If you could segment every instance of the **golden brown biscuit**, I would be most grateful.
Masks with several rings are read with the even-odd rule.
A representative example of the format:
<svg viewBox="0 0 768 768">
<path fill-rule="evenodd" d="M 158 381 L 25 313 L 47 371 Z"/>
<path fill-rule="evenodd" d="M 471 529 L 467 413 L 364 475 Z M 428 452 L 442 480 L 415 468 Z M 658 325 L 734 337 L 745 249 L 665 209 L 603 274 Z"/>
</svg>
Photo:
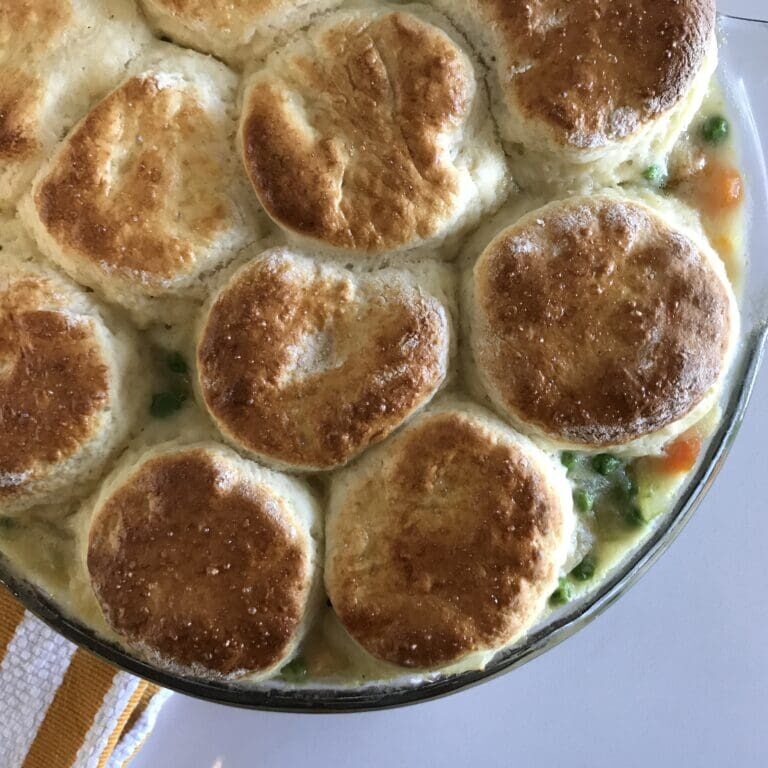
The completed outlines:
<svg viewBox="0 0 768 768">
<path fill-rule="evenodd" d="M 695 241 L 671 220 L 641 202 L 602 194 L 556 202 L 536 211 L 501 232 L 486 249 L 467 278 L 466 309 L 476 376 L 497 408 L 519 428 L 560 445 L 599 450 L 617 446 L 650 453 L 701 416 L 717 397 L 734 351 L 739 325 L 738 308 L 721 263 L 709 246 Z"/>
<path fill-rule="evenodd" d="M 261 55 L 310 22 L 313 17 L 341 4 L 342 0 L 140 0 L 143 8 L 157 30 L 177 42 L 220 57 L 232 64 L 239 65 Z"/>
<path fill-rule="evenodd" d="M 204 320 L 197 351 L 198 383 L 202 400 L 224 435 L 234 444 L 273 464 L 300 469 L 327 469 L 345 463 L 371 443 L 380 441 L 431 398 L 446 377 L 449 345 L 449 320 L 444 306 L 403 274 L 391 271 L 358 277 L 339 267 L 324 265 L 282 249 L 266 252 L 242 268 L 218 294 Z"/>
<path fill-rule="evenodd" d="M 269 676 L 294 653 L 311 613 L 315 589 L 318 527 L 316 505 L 307 489 L 298 482 L 267 471 L 214 443 L 183 447 L 165 446 L 150 452 L 112 478 L 97 501 L 87 543 L 87 570 L 99 603 L 109 624 L 125 641 L 158 664 L 209 677 Z"/>
<path fill-rule="evenodd" d="M 134 4 L 125 0 L 7 0 L 0 5 L 0 208 L 14 203 L 58 140 L 87 110 L 90 104 L 112 87 L 123 74 L 125 67 L 150 40 L 149 32 L 138 16 Z"/>
<path fill-rule="evenodd" d="M 124 328 L 108 327 L 97 304 L 75 285 L 31 260 L 31 246 L 21 237 L 12 249 L 3 241 L 0 269 L 0 423 L 3 431 L 0 441 L 0 514 L 16 514 L 38 504 L 67 501 L 93 481 L 130 429 L 136 403 L 142 403 L 144 390 L 136 380 L 137 373 L 130 333 Z"/>
<path fill-rule="evenodd" d="M 468 35 L 492 72 L 498 119 L 503 137 L 510 143 L 556 156 L 561 163 L 605 162 L 605 172 L 617 172 L 616 165 L 635 155 L 668 150 L 693 116 L 704 95 L 716 62 L 715 0 L 657 0 L 650 2 L 619 0 L 436 0 L 436 4 Z M 549 169 L 540 166 L 539 172 L 545 176 Z M 522 152 L 517 160 L 526 162 Z"/>
<path fill-rule="evenodd" d="M 37 178 L 31 196 L 23 204 L 23 215 L 43 251 L 78 280 L 98 290 L 111 301 L 127 306 L 141 324 L 157 318 L 167 321 L 173 317 L 173 301 L 161 302 L 157 299 L 201 298 L 206 293 L 203 274 L 227 261 L 256 237 L 249 211 L 247 184 L 234 154 L 234 103 L 237 79 L 224 66 L 200 54 L 175 52 L 167 46 L 158 61 L 143 73 L 130 78 L 96 106 L 78 126 Z"/>
<path fill-rule="evenodd" d="M 333 479 L 327 526 L 326 588 L 335 611 L 351 636 L 373 656 L 396 665 L 421 669 L 445 667 L 474 652 L 500 649 L 522 635 L 535 621 L 555 587 L 569 547 L 574 526 L 570 490 L 563 474 L 544 454 L 482 409 L 450 407 L 425 413 L 390 440 Z"/>
<path fill-rule="evenodd" d="M 447 33 L 407 12 L 357 11 L 332 16 L 271 57 L 246 83 L 240 133 L 244 163 L 259 200 L 274 221 L 300 242 L 365 256 L 435 244 L 475 223 L 483 212 L 497 205 L 504 188 L 505 163 L 496 143 L 470 58 Z"/>
</svg>

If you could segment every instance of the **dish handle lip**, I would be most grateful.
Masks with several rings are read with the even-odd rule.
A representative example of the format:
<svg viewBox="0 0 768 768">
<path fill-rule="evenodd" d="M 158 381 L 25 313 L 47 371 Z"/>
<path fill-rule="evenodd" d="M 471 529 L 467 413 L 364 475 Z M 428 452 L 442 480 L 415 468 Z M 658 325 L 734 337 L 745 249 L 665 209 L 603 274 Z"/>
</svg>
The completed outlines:
<svg viewBox="0 0 768 768">
<path fill-rule="evenodd" d="M 718 17 L 722 20 L 727 20 L 741 22 L 746 22 L 758 25 L 768 26 L 768 19 L 760 19 L 731 14 L 718 13 Z"/>
</svg>

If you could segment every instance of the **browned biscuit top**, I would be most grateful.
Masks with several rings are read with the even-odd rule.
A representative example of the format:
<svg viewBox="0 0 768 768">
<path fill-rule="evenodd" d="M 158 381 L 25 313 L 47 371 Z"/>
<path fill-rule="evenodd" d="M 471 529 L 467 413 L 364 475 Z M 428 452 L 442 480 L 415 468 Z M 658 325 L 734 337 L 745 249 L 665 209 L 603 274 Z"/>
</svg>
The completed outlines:
<svg viewBox="0 0 768 768">
<path fill-rule="evenodd" d="M 0 162 L 21 162 L 31 158 L 39 151 L 39 134 L 38 113 L 43 92 L 34 68 L 38 59 L 46 54 L 55 41 L 65 30 L 72 17 L 72 8 L 66 0 L 8 0 L 0 5 Z"/>
<path fill-rule="evenodd" d="M 254 20 L 285 8 L 290 9 L 295 0 L 141 0 L 156 11 L 163 11 L 184 22 L 221 30 L 231 33 L 243 28 L 249 28 Z"/>
<path fill-rule="evenodd" d="M 170 664 L 206 670 L 221 675 L 238 675 L 268 669 L 280 661 L 302 620 L 310 582 L 306 543 L 287 520 L 283 500 L 266 486 L 236 475 L 237 471 L 200 448 L 194 448 L 154 457 L 144 462 L 96 511 L 90 534 L 87 561 L 91 582 L 108 622 L 123 637 Z"/>
<path fill-rule="evenodd" d="M 198 350 L 199 381 L 205 403 L 226 435 L 249 450 L 293 466 L 327 468 L 343 463 L 372 442 L 381 440 L 436 391 L 445 375 L 449 330 L 445 311 L 435 299 L 403 284 L 354 277 L 343 269 L 319 266 L 279 250 L 264 254 L 238 273 L 216 300 L 207 319 Z"/>
<path fill-rule="evenodd" d="M 352 476 L 329 520 L 326 583 L 334 609 L 351 635 L 376 658 L 405 667 L 433 668 L 447 665 L 472 652 L 499 647 L 516 637 L 530 624 L 556 581 L 566 528 L 560 496 L 515 442 L 494 434 L 481 422 L 457 411 L 425 415 L 390 441 L 387 452 L 371 470 L 362 469 L 360 479 Z"/>
<path fill-rule="evenodd" d="M 489 24 L 501 50 L 485 52 L 486 58 L 498 52 L 503 92 L 525 117 L 547 124 L 557 142 L 580 149 L 599 147 L 633 134 L 640 126 L 671 108 L 684 96 L 702 63 L 714 30 L 715 0 L 519 0 L 472 0 L 469 11 L 477 15 L 478 24 Z"/>
<path fill-rule="evenodd" d="M 253 77 L 246 92 L 241 129 L 245 165 L 261 204 L 279 225 L 330 246 L 374 253 L 397 248 L 435 236 L 455 217 L 459 178 L 444 144 L 467 120 L 475 87 L 471 63 L 446 34 L 406 13 L 390 13 L 382 16 L 356 15 L 322 26 L 309 41 L 299 43 L 270 61 L 269 68 Z"/>
<path fill-rule="evenodd" d="M 80 315 L 68 307 L 68 298 L 50 281 L 36 272 L 20 272 L 16 275 L 0 272 L 0 500 L 22 493 L 27 484 L 49 474 L 57 464 L 70 458 L 91 439 L 109 401 L 110 389 L 109 371 L 100 342 L 96 336 L 92 318 Z"/>
<path fill-rule="evenodd" d="M 108 276 L 115 274 L 154 287 L 192 270 L 201 250 L 210 246 L 231 220 L 232 205 L 220 183 L 214 183 L 221 171 L 218 161 L 219 133 L 192 90 L 165 75 L 146 74 L 129 80 L 99 103 L 75 130 L 36 189 L 34 200 L 40 220 L 60 249 Z"/>
<path fill-rule="evenodd" d="M 42 92 L 40 82 L 37 77 L 16 69 L 3 69 L 0 84 L 0 162 L 22 162 L 35 156 L 39 149 L 37 114 Z"/>
<path fill-rule="evenodd" d="M 5 59 L 22 53 L 33 57 L 47 52 L 50 46 L 66 29 L 73 16 L 72 4 L 67 0 L 13 0 L 5 3 L 0 7 L 0 54 Z"/>
<path fill-rule="evenodd" d="M 697 245 L 642 205 L 603 197 L 573 199 L 536 212 L 497 236 L 475 266 L 472 351 L 491 395 L 509 412 L 551 436 L 571 442 L 594 446 L 625 443 L 660 429 L 691 412 L 721 377 L 735 322 L 727 286 Z"/>
</svg>

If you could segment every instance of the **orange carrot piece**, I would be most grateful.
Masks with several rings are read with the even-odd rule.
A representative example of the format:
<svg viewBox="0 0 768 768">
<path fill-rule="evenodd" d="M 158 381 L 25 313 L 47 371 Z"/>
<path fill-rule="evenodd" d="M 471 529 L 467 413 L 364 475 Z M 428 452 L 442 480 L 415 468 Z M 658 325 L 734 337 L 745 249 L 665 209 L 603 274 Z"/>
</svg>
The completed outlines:
<svg viewBox="0 0 768 768">
<path fill-rule="evenodd" d="M 742 202 L 744 195 L 744 186 L 742 177 L 739 171 L 734 167 L 715 162 L 706 167 L 698 180 L 699 190 L 698 198 L 702 209 L 706 212 L 712 214 L 718 214 L 733 208 Z"/>
<path fill-rule="evenodd" d="M 690 471 L 695 465 L 702 447 L 702 441 L 700 437 L 691 434 L 682 436 L 664 448 L 664 454 L 661 464 L 661 470 L 667 474 L 680 474 Z"/>
</svg>

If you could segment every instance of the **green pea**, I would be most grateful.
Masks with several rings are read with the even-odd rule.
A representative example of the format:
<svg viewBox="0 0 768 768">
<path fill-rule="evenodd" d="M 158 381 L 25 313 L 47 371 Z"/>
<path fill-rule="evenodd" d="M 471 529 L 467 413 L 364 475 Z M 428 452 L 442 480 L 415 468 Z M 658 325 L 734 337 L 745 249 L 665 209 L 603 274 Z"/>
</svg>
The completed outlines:
<svg viewBox="0 0 768 768">
<path fill-rule="evenodd" d="M 584 489 L 577 489 L 573 495 L 574 503 L 578 511 L 584 513 L 590 512 L 594 506 L 594 498 L 591 493 Z"/>
<path fill-rule="evenodd" d="M 285 681 L 294 683 L 300 682 L 308 676 L 308 670 L 305 662 L 301 657 L 297 657 L 284 666 L 280 671 L 280 675 Z"/>
<path fill-rule="evenodd" d="M 570 472 L 576 465 L 576 454 L 571 451 L 563 451 L 561 454 L 561 462 L 564 467 Z"/>
<path fill-rule="evenodd" d="M 603 476 L 607 476 L 617 471 L 622 465 L 621 460 L 616 457 L 609 454 L 600 454 L 593 457 L 592 462 L 592 467 L 594 471 Z"/>
<path fill-rule="evenodd" d="M 180 374 L 184 374 L 188 373 L 188 366 L 185 359 L 181 353 L 177 352 L 169 352 L 166 358 L 166 363 L 168 367 L 173 373 Z"/>
<path fill-rule="evenodd" d="M 728 122 L 723 116 L 713 116 L 704 121 L 701 130 L 701 134 L 705 141 L 712 144 L 719 144 L 725 141 L 729 137 L 730 127 Z"/>
<path fill-rule="evenodd" d="M 650 166 L 643 171 L 643 177 L 649 182 L 655 186 L 660 188 L 665 186 L 667 178 L 665 171 L 661 166 L 655 164 Z"/>
<path fill-rule="evenodd" d="M 560 579 L 557 589 L 550 595 L 550 603 L 553 605 L 566 605 L 572 598 L 573 591 L 571 583 L 564 577 Z"/>
<path fill-rule="evenodd" d="M 187 398 L 186 393 L 179 391 L 168 391 L 154 394 L 151 401 L 150 410 L 151 415 L 155 418 L 161 419 L 168 418 L 181 409 Z"/>
<path fill-rule="evenodd" d="M 596 561 L 594 557 L 590 555 L 586 555 L 582 561 L 572 570 L 571 575 L 579 581 L 588 581 L 593 578 L 596 570 Z"/>
</svg>

